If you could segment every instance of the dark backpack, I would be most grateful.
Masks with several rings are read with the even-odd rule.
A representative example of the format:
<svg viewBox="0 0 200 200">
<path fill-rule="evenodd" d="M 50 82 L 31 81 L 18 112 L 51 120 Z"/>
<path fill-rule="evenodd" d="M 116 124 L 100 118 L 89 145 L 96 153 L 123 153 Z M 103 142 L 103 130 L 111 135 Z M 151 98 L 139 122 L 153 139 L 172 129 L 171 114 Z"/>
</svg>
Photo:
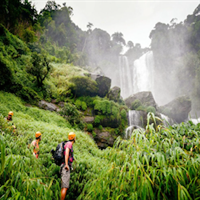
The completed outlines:
<svg viewBox="0 0 200 200">
<path fill-rule="evenodd" d="M 63 142 L 60 142 L 62 143 L 58 144 L 55 151 L 53 150 L 51 151 L 56 165 L 60 166 L 62 163 L 65 163 L 64 151 L 64 147 L 67 141 Z"/>
</svg>

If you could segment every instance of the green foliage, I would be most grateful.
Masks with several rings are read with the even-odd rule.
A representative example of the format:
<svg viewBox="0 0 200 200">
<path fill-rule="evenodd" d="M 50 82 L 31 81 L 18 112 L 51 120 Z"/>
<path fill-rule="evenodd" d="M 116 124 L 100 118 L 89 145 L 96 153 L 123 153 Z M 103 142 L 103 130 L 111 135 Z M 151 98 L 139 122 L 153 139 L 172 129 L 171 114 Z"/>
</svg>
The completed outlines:
<svg viewBox="0 0 200 200">
<path fill-rule="evenodd" d="M 127 118 L 127 113 L 125 109 L 122 109 L 120 113 L 121 114 L 121 118 L 124 120 L 128 119 Z"/>
<path fill-rule="evenodd" d="M 82 96 L 78 98 L 82 101 L 85 102 L 88 107 L 93 107 L 94 105 L 93 100 L 94 102 L 95 97 L 86 96 Z"/>
<path fill-rule="evenodd" d="M 91 124 L 87 124 L 87 130 L 88 132 L 92 132 L 93 130 L 93 125 Z"/>
<path fill-rule="evenodd" d="M 77 108 L 77 109 L 85 111 L 87 108 L 87 106 L 85 102 L 84 101 L 80 101 L 78 98 L 75 102 L 75 104 Z"/>
<path fill-rule="evenodd" d="M 36 37 L 35 32 L 27 28 L 27 29 L 24 30 L 23 36 L 23 40 L 28 43 L 30 43 L 28 42 L 32 43 L 36 41 Z"/>
<path fill-rule="evenodd" d="M 155 114 L 156 113 L 156 109 L 154 107 L 150 106 L 149 105 L 146 109 L 147 114 L 148 113 L 151 112 Z"/>
<path fill-rule="evenodd" d="M 56 148 L 57 144 L 63 141 L 67 140 L 67 133 L 75 130 L 69 128 L 69 124 L 60 116 L 54 113 L 36 108 L 29 107 L 25 107 L 20 99 L 8 93 L 0 92 L 0 112 L 5 116 L 11 110 L 15 111 L 13 119 L 17 126 L 18 135 L 14 135 L 6 122 L 2 116 L 0 116 L 0 194 L 0 198 L 5 199 L 19 198 L 24 199 L 55 199 L 60 199 L 60 182 L 59 167 L 53 163 L 50 152 L 52 148 Z M 74 164 L 75 171 L 71 173 L 70 189 L 68 191 L 66 199 L 76 199 L 79 195 L 88 180 L 93 177 L 97 177 L 98 171 L 94 165 L 94 163 L 105 164 L 107 163 L 99 157 L 102 153 L 97 147 L 92 139 L 84 133 L 76 130 L 77 140 L 74 147 L 75 153 L 74 155 L 76 160 Z M 40 143 L 40 154 L 39 159 L 35 159 L 32 154 L 31 149 L 27 148 L 33 139 L 36 131 L 42 131 L 42 140 Z M 88 154 L 92 152 L 92 157 Z"/>
<path fill-rule="evenodd" d="M 70 88 L 73 94 L 78 97 L 81 96 L 95 96 L 97 93 L 97 83 L 93 80 L 87 77 L 74 77 L 70 79 L 70 83 L 71 81 L 74 85 L 75 86 Z"/>
<path fill-rule="evenodd" d="M 103 129 L 102 125 L 99 125 L 98 128 L 101 132 Z"/>
<path fill-rule="evenodd" d="M 105 150 L 106 154 L 103 159 L 108 159 L 111 163 L 109 170 L 107 169 L 103 170 L 97 180 L 89 181 L 78 199 L 94 199 L 98 197 L 108 199 L 108 198 L 115 199 L 157 199 L 184 199 L 198 199 L 200 193 L 198 192 L 199 184 L 196 180 L 198 180 L 200 176 L 198 168 L 199 164 L 199 145 L 200 129 L 199 125 L 195 126 L 192 122 L 183 124 L 168 128 L 154 129 L 152 125 L 148 126 L 149 135 L 146 131 L 138 130 L 134 130 L 130 139 L 131 140 L 123 140 L 119 137 L 115 145 L 114 149 L 108 148 Z M 184 148 L 188 143 L 192 144 L 189 151 Z"/>
<path fill-rule="evenodd" d="M 71 125 L 75 126 L 76 124 L 80 124 L 81 122 L 81 115 L 74 105 L 73 105 L 69 103 L 65 103 L 64 107 L 61 109 L 60 114 L 63 116 L 65 116 Z"/>
<path fill-rule="evenodd" d="M 122 134 L 124 131 L 128 123 L 126 114 L 127 108 L 124 106 L 119 105 L 119 104 L 112 101 L 106 100 L 108 99 L 95 98 L 94 103 L 93 101 L 94 106 L 95 116 L 95 126 L 99 126 L 99 124 L 100 124 L 105 127 L 119 128 L 118 131 L 118 133 Z"/>
<path fill-rule="evenodd" d="M 111 114 L 115 116 L 113 117 L 117 117 L 119 113 L 119 108 L 118 104 L 115 103 L 115 102 L 104 99 L 95 99 L 93 103 L 94 103 L 94 107 L 95 111 L 99 114 L 107 115 L 111 115 Z"/>
<path fill-rule="evenodd" d="M 56 148 L 57 144 L 67 139 L 67 132 L 75 131 L 78 139 L 74 145 L 74 154 L 76 162 L 72 164 L 75 170 L 71 174 L 70 187 L 66 199 L 115 199 L 125 199 L 129 198 L 136 199 L 169 199 L 197 199 L 200 197 L 199 188 L 199 181 L 200 176 L 199 167 L 199 160 L 200 146 L 199 142 L 200 132 L 200 124 L 194 125 L 191 121 L 167 128 L 160 126 L 155 127 L 149 122 L 156 119 L 153 114 L 148 114 L 148 125 L 146 130 L 134 130 L 129 141 L 118 138 L 113 148 L 108 148 L 103 151 L 99 150 L 93 140 L 87 134 L 70 128 L 65 119 L 54 113 L 36 108 L 29 107 L 25 107 L 20 99 L 8 93 L 0 92 L 0 111 L 5 117 L 10 109 L 14 111 L 14 121 L 17 125 L 18 135 L 14 135 L 1 115 L 0 120 L 0 198 L 5 199 L 11 199 L 16 197 L 20 194 L 20 198 L 27 199 L 60 199 L 60 182 L 59 167 L 53 163 L 50 152 L 52 148 Z M 34 138 L 34 133 L 39 130 L 42 132 L 42 139 L 40 143 L 40 152 L 39 159 L 35 159 L 32 155 L 31 149 L 26 148 Z M 113 132 L 115 130 L 104 129 Z"/>
<path fill-rule="evenodd" d="M 96 125 L 100 124 L 102 117 L 103 116 L 97 115 L 95 117 L 94 123 L 95 121 L 95 125 Z"/>
<path fill-rule="evenodd" d="M 132 103 L 131 108 L 132 110 L 136 110 L 138 107 L 142 106 L 142 102 L 141 104 L 140 100 L 136 99 L 138 100 L 136 100 Z"/>
<path fill-rule="evenodd" d="M 35 51 L 32 55 L 32 57 L 31 61 L 32 65 L 28 66 L 27 67 L 27 72 L 31 74 L 32 74 L 35 78 L 36 76 L 37 84 L 40 88 L 43 84 L 43 82 L 49 73 L 51 69 L 51 65 L 50 65 L 48 60 L 47 59 L 44 55 L 37 54 Z"/>
</svg>

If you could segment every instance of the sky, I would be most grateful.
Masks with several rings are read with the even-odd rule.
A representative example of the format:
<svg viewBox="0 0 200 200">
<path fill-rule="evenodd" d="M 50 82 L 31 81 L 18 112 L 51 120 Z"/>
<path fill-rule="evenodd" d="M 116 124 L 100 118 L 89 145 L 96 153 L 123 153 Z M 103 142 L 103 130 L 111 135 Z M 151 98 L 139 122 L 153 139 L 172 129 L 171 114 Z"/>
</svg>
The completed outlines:
<svg viewBox="0 0 200 200">
<path fill-rule="evenodd" d="M 59 0 L 55 0 L 55 2 L 61 5 L 65 2 L 67 6 L 71 6 L 73 8 L 73 12 L 72 21 L 77 25 L 83 30 L 87 30 L 87 26 L 88 22 L 93 23 L 93 28 L 99 28 L 106 31 L 111 35 L 116 32 L 121 32 L 124 36 L 125 42 L 131 41 L 135 44 L 136 43 L 140 43 L 142 47 L 149 47 L 151 42 L 149 38 L 149 34 L 154 27 L 157 22 L 168 23 L 174 18 L 177 18 L 177 23 L 185 20 L 188 14 L 192 14 L 196 7 L 200 4 L 200 0 L 133 0 L 77 0 L 69 1 Z M 47 0 L 31 0 L 35 7 L 39 11 L 45 7 Z"/>
</svg>

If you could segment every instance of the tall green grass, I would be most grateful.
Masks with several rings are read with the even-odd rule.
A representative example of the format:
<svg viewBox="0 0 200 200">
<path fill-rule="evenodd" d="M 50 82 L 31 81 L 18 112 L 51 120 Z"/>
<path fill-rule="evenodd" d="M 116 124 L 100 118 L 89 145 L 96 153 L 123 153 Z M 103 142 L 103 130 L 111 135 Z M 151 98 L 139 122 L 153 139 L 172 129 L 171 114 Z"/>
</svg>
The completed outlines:
<svg viewBox="0 0 200 200">
<path fill-rule="evenodd" d="M 102 170 L 101 174 L 97 180 L 89 181 L 78 199 L 97 199 L 101 200 L 108 199 L 142 199 L 140 200 L 149 199 L 153 200 L 158 199 L 174 200 L 191 199 L 200 199 L 200 124 L 196 125 L 190 122 L 167 128 L 157 127 L 152 124 L 147 124 L 147 131 L 137 130 L 134 131 L 130 140 L 123 140 L 118 138 L 114 148 L 110 148 L 105 151 L 104 159 L 109 159 L 109 162 L 113 165 L 108 169 L 106 168 Z"/>
<path fill-rule="evenodd" d="M 67 199 L 76 199 L 89 179 L 97 177 L 97 175 L 101 168 L 101 164 L 106 162 L 101 159 L 102 152 L 97 147 L 93 140 L 86 134 L 82 132 L 74 130 L 70 126 L 65 119 L 55 113 L 38 109 L 38 108 L 24 106 L 22 101 L 13 95 L 4 92 L 0 92 L 0 112 L 2 115 L 0 118 L 1 135 L 0 133 L 0 147 L 1 151 L 0 155 L 1 159 L 0 166 L 0 199 L 60 199 L 60 184 L 59 167 L 54 164 L 51 157 L 51 149 L 56 147 L 59 142 L 67 140 L 68 132 L 75 131 L 77 135 L 77 141 L 74 147 L 75 151 L 75 172 L 72 172 L 71 185 L 70 189 L 68 193 Z M 40 144 L 40 152 L 39 159 L 35 159 L 32 155 L 32 153 L 28 146 L 34 138 L 35 132 L 40 130 L 42 133 L 42 140 Z M 11 110 L 14 112 L 13 121 L 17 126 L 17 131 L 14 134 L 3 118 Z M 96 168 L 96 164 L 99 164 L 100 168 Z"/>
<path fill-rule="evenodd" d="M 164 199 L 169 200 L 196 199 L 200 199 L 200 124 L 195 125 L 191 122 L 181 124 L 166 128 L 155 124 L 155 116 L 152 114 L 148 114 L 148 123 L 145 131 L 137 130 L 134 131 L 130 140 L 117 139 L 114 148 L 108 148 L 102 151 L 98 149 L 93 140 L 86 134 L 80 131 L 75 130 L 59 115 L 33 107 L 26 107 L 21 100 L 13 95 L 4 92 L 0 92 L 0 112 L 2 115 L 0 121 L 0 199 L 60 199 L 60 182 L 59 167 L 53 163 L 50 152 L 52 148 L 56 147 L 58 143 L 67 139 L 67 134 L 71 131 L 75 131 L 77 135 L 77 140 L 74 146 L 75 155 L 74 172 L 72 172 L 70 186 L 66 199 L 86 199 L 90 200 L 123 199 Z M 34 138 L 35 131 L 42 131 L 42 140 L 40 144 L 40 152 L 39 159 L 35 159 L 32 155 L 32 151 L 27 147 Z M 3 118 L 10 110 L 14 111 L 14 118 L 13 122 L 17 125 L 17 130 L 14 134 Z"/>
</svg>

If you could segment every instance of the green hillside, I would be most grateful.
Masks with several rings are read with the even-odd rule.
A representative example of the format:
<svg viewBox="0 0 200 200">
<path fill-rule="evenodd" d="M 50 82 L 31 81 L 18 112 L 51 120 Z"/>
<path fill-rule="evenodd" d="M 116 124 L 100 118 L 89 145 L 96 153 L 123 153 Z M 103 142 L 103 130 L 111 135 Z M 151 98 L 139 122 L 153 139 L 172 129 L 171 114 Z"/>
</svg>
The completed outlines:
<svg viewBox="0 0 200 200">
<path fill-rule="evenodd" d="M 74 145 L 74 152 L 75 161 L 73 165 L 74 170 L 71 174 L 70 186 L 65 199 L 70 200 L 167 200 L 200 200 L 200 122 L 196 125 L 191 121 L 166 127 L 154 116 L 155 109 L 140 106 L 145 111 L 150 112 L 147 116 L 147 124 L 144 130 L 138 129 L 133 131 L 131 138 L 127 140 L 122 139 L 128 123 L 127 115 L 128 109 L 118 92 L 115 101 L 109 99 L 107 95 L 109 88 L 105 89 L 105 94 L 100 94 L 100 82 L 91 79 L 91 72 L 96 69 L 109 70 L 115 75 L 116 68 L 121 50 L 126 43 L 121 32 L 117 32 L 111 35 L 98 28 L 92 29 L 92 23 L 87 24 L 88 31 L 81 30 L 71 19 L 73 8 L 69 7 L 64 2 L 62 6 L 53 1 L 48 1 L 39 14 L 29 0 L 15 0 L 11 1 L 3 0 L 0 5 L 0 199 L 5 200 L 53 200 L 60 199 L 61 182 L 59 168 L 52 159 L 51 150 L 61 142 L 67 140 L 68 133 L 72 131 L 76 133 L 77 139 Z M 185 23 L 166 25 L 159 22 L 150 35 L 152 41 L 151 48 L 155 54 L 156 64 L 164 73 L 164 81 L 173 83 L 178 77 L 186 82 L 182 85 L 180 81 L 175 84 L 179 90 L 179 94 L 187 93 L 193 96 L 195 101 L 194 108 L 199 108 L 199 83 L 200 79 L 199 56 L 199 5 L 195 12 L 187 17 Z M 126 54 L 132 63 L 150 48 L 141 49 L 140 44 L 129 41 L 127 45 L 129 49 Z M 35 138 L 36 131 L 42 132 L 39 160 L 34 158 L 30 144 Z M 98 132 L 107 134 L 105 141 L 111 138 L 115 141 L 114 146 L 104 142 L 104 150 L 100 150 L 94 140 Z M 53 102 L 60 111 L 54 112 L 37 108 L 41 99 L 48 103 Z M 4 120 L 10 110 L 14 112 L 13 121 L 17 129 L 13 132 L 13 127 Z M 173 70 L 173 79 L 167 79 L 166 74 L 175 67 L 179 69 L 176 74 Z M 186 52 L 181 52 L 185 44 L 191 44 Z M 193 33 L 189 41 L 186 37 L 188 33 Z M 85 116 L 92 120 L 88 122 L 84 121 Z M 164 65 L 170 59 L 169 68 Z M 132 106 L 140 105 L 136 100 Z M 185 81 L 190 77 L 191 82 Z M 183 68 L 182 63 L 187 63 Z M 181 47 L 181 51 L 176 52 Z M 157 85 L 162 87 L 162 83 Z M 192 91 L 190 86 L 194 86 Z"/>
<path fill-rule="evenodd" d="M 74 172 L 72 172 L 71 181 L 71 186 L 67 195 L 67 199 L 146 199 L 199 199 L 200 195 L 200 176 L 199 165 L 200 159 L 199 155 L 200 149 L 200 124 L 194 125 L 190 122 L 184 124 L 176 125 L 167 129 L 159 125 L 155 131 L 153 124 L 148 124 L 145 132 L 134 130 L 131 140 L 117 140 L 114 148 L 108 148 L 102 151 L 98 149 L 93 140 L 85 133 L 67 127 L 70 125 L 59 115 L 33 107 L 26 107 L 20 99 L 11 94 L 4 92 L 0 92 L 0 113 L 5 116 L 9 110 L 14 110 L 14 122 L 17 127 L 17 132 L 13 133 L 5 122 L 2 115 L 0 119 L 1 133 L 0 137 L 1 143 L 0 181 L 1 185 L 0 190 L 0 195 L 1 199 L 59 199 L 60 191 L 59 167 L 54 164 L 51 158 L 51 149 L 56 147 L 59 142 L 67 139 L 67 134 L 71 131 L 75 131 L 77 135 L 77 140 L 74 146 L 75 156 Z M 28 146 L 33 139 L 36 131 L 42 131 L 42 140 L 40 146 L 40 155 L 38 160 L 34 158 Z M 154 115 L 148 114 L 148 120 L 154 120 Z"/>
</svg>

